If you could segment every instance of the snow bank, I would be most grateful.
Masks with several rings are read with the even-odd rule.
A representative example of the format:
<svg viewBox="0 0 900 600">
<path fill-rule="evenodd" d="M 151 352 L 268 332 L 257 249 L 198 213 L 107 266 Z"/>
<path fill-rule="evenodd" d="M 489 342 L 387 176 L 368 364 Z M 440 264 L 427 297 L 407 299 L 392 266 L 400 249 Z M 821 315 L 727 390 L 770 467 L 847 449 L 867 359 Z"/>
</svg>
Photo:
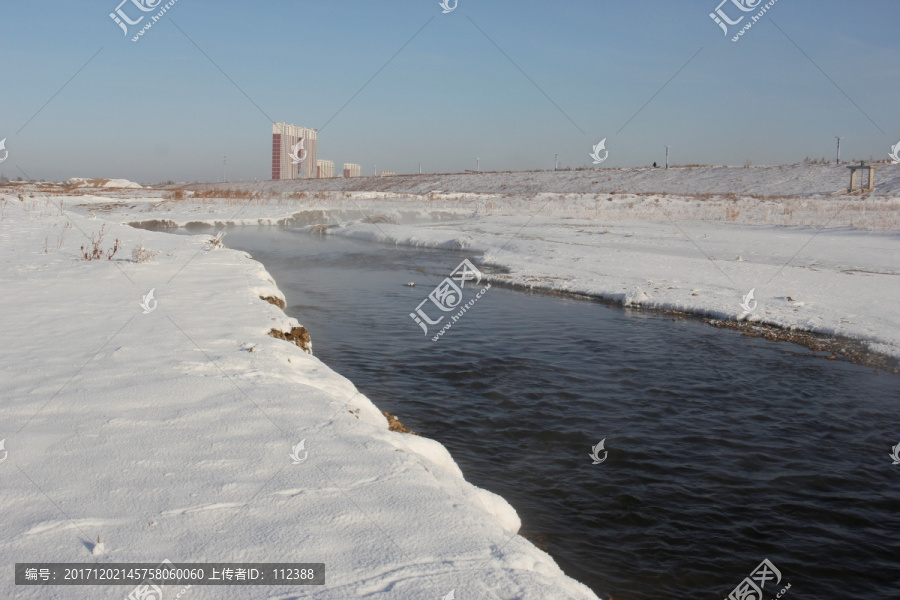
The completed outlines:
<svg viewBox="0 0 900 600">
<path fill-rule="evenodd" d="M 76 187 L 122 189 L 142 189 L 142 186 L 138 184 L 125 179 L 99 179 L 71 178 L 65 182 L 67 186 Z"/>
<path fill-rule="evenodd" d="M 5 565 L 32 559 L 66 562 L 301 561 L 327 563 L 325 587 L 241 587 L 241 598 L 381 599 L 441 598 L 454 589 L 457 598 L 597 599 L 589 589 L 565 576 L 550 557 L 516 534 L 519 517 L 503 499 L 468 484 L 444 447 L 434 441 L 389 431 L 384 415 L 349 382 L 298 346 L 267 335 L 272 328 L 287 331 L 300 324 L 260 296 L 284 298 L 267 271 L 243 252 L 212 248 L 206 235 L 183 238 L 110 224 L 101 246 L 105 251 L 118 238 L 122 249 L 114 260 L 81 261 L 79 248 L 105 221 L 58 211 L 60 199 L 70 206 L 79 199 L 0 197 L 0 320 L 5 342 L 0 349 L 0 436 L 9 455 L 0 465 L 3 493 L 0 497 L 0 559 Z M 10 577 L 0 582 L 0 596 L 30 599 L 125 597 L 127 588 L 55 587 L 13 587 Z M 184 598 L 209 599 L 234 596 L 234 589 L 194 586 Z M 159 255 L 151 262 L 131 262 L 129 249 L 140 244 Z M 298 465 L 288 456 L 302 439 L 309 455 Z M 92 555 L 97 536 L 103 538 L 102 552 Z"/>
</svg>

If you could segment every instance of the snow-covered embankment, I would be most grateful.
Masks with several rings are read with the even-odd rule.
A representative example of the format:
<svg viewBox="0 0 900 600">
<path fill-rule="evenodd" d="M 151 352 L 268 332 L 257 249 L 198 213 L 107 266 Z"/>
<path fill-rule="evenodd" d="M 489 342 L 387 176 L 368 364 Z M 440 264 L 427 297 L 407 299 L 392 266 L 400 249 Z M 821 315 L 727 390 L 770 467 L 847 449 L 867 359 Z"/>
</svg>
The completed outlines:
<svg viewBox="0 0 900 600">
<path fill-rule="evenodd" d="M 81 260 L 80 246 L 103 229 L 104 221 L 59 212 L 47 198 L 21 200 L 6 195 L 1 202 L 0 243 L 2 290 L 0 313 L 5 342 L 0 348 L 0 435 L 9 454 L 0 466 L 4 494 L 0 495 L 0 558 L 5 565 L 28 560 L 144 562 L 174 561 L 325 562 L 328 584 L 322 588 L 240 588 L 244 598 L 440 598 L 455 589 L 457 598 L 597 598 L 588 588 L 566 577 L 549 556 L 518 536 L 519 519 L 504 499 L 468 484 L 445 448 L 432 440 L 389 431 L 382 413 L 348 381 L 301 348 L 268 335 L 272 328 L 285 332 L 300 324 L 260 297 L 282 297 L 263 267 L 242 252 L 212 248 L 202 237 L 179 237 L 108 224 L 100 247 L 105 253 L 120 239 L 115 260 Z M 0 595 L 21 598 L 95 598 L 98 590 L 88 587 L 14 588 L 6 578 Z M 130 250 L 139 243 L 159 253 L 147 263 L 130 261 Z M 193 587 L 189 598 L 221 598 L 223 588 Z M 103 539 L 103 552 L 94 557 L 92 540 Z M 289 455 L 302 439 L 304 444 L 293 460 Z"/>
</svg>

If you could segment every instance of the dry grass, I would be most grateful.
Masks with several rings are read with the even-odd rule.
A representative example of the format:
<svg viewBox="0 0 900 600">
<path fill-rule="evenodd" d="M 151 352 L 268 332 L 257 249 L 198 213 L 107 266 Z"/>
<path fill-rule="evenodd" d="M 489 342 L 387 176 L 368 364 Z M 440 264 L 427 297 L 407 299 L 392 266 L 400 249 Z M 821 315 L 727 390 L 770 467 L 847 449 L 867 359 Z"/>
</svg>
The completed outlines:
<svg viewBox="0 0 900 600">
<path fill-rule="evenodd" d="M 297 327 L 293 327 L 290 332 L 284 332 L 274 328 L 270 330 L 269 335 L 273 337 L 293 343 L 308 353 L 312 354 L 311 347 L 311 338 L 306 328 L 302 326 Z"/>
<path fill-rule="evenodd" d="M 383 214 L 377 214 L 364 219 L 364 223 L 376 224 L 380 223 L 391 224 L 398 224 L 395 220 L 388 216 Z"/>
<path fill-rule="evenodd" d="M 113 247 L 105 251 L 102 248 L 102 242 L 106 232 L 105 224 L 97 234 L 91 233 L 91 244 L 88 246 L 82 245 L 81 249 L 83 260 L 89 261 L 102 259 L 104 256 L 110 261 L 117 252 L 121 241 L 116 237 Z"/>
<path fill-rule="evenodd" d="M 138 263 L 147 263 L 154 259 L 159 253 L 147 249 L 140 244 L 137 244 L 132 251 L 132 261 Z"/>
<path fill-rule="evenodd" d="M 421 435 L 416 432 L 408 428 L 401 422 L 397 416 L 391 414 L 386 411 L 382 411 L 384 416 L 387 418 L 390 431 L 415 435 Z"/>
<path fill-rule="evenodd" d="M 260 296 L 260 300 L 261 299 L 282 309 L 286 307 L 285 301 L 280 298 L 273 296 Z"/>
</svg>

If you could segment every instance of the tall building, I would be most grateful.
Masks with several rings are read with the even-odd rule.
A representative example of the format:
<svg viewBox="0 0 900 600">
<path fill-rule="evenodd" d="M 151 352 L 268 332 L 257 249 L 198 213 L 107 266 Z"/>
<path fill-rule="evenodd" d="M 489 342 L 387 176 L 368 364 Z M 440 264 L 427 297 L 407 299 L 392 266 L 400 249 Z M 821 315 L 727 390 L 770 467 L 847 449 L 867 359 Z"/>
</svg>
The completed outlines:
<svg viewBox="0 0 900 600">
<path fill-rule="evenodd" d="M 334 177 L 334 161 L 329 160 L 320 159 L 316 161 L 317 169 L 317 178 L 330 178 Z"/>
<path fill-rule="evenodd" d="M 294 126 L 284 123 L 273 123 L 272 163 L 272 180 L 283 180 L 313 178 L 317 177 L 317 130 Z M 295 163 L 292 155 L 296 145 L 296 156 L 301 159 L 300 163 Z M 302 150 L 297 144 L 302 142 Z"/>
<path fill-rule="evenodd" d="M 343 166 L 343 175 L 345 178 L 356 177 L 361 177 L 361 166 L 357 164 L 345 163 Z"/>
</svg>

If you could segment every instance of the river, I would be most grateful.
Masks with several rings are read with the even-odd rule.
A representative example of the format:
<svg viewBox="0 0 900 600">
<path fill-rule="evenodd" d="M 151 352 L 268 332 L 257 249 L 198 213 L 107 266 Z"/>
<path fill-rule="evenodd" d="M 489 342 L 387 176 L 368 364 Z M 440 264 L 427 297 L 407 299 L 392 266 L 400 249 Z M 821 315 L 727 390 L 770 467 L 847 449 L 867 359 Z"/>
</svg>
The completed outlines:
<svg viewBox="0 0 900 600">
<path fill-rule="evenodd" d="M 889 459 L 890 446 L 900 442 L 900 377 L 824 357 L 802 347 L 713 328 L 695 319 L 492 286 L 435 343 L 409 315 L 464 258 L 478 264 L 478 257 L 451 251 L 402 248 L 273 228 L 230 230 L 225 243 L 262 261 L 288 299 L 286 310 L 310 330 L 316 356 L 348 378 L 381 409 L 397 415 L 408 428 L 444 443 L 470 482 L 506 497 L 523 520 L 521 534 L 549 552 L 566 573 L 615 600 L 725 597 L 766 558 L 778 569 L 781 581 L 767 581 L 763 597 L 772 598 L 789 584 L 783 598 L 890 598 L 900 589 L 900 468 Z M 599 465 L 588 454 L 603 439 Z"/>
</svg>

